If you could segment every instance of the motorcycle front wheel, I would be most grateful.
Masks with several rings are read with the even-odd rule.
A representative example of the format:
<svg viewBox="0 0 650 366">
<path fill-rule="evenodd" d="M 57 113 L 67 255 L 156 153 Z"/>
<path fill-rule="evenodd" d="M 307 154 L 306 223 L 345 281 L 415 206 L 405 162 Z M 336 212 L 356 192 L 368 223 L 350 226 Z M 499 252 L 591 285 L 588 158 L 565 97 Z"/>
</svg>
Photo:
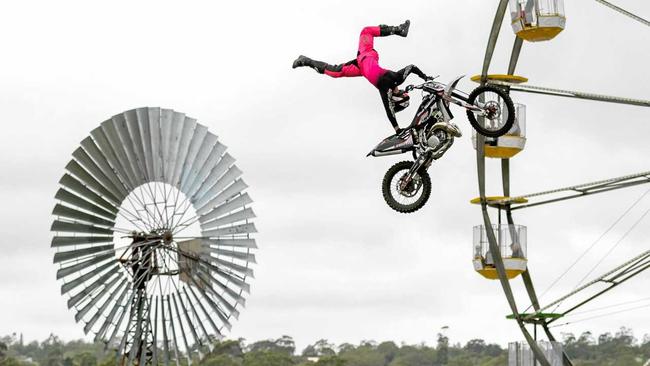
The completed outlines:
<svg viewBox="0 0 650 366">
<path fill-rule="evenodd" d="M 431 180 L 426 170 L 422 169 L 413 176 L 410 182 L 405 183 L 404 179 L 413 165 L 413 161 L 404 161 L 394 164 L 386 173 L 382 182 L 382 191 L 384 199 L 389 206 L 396 211 L 403 213 L 410 213 L 416 211 L 424 206 L 430 196 L 431 190 Z"/>
<path fill-rule="evenodd" d="M 507 94 L 500 88 L 488 85 L 484 85 L 478 87 L 471 92 L 468 98 L 468 103 L 478 106 L 481 103 L 483 111 L 486 111 L 486 116 L 483 116 L 484 124 L 481 124 L 476 115 L 472 110 L 467 109 L 467 115 L 470 122 L 476 131 L 487 137 L 498 137 L 507 133 L 513 127 L 515 116 L 515 110 L 513 102 L 508 94 Z"/>
</svg>

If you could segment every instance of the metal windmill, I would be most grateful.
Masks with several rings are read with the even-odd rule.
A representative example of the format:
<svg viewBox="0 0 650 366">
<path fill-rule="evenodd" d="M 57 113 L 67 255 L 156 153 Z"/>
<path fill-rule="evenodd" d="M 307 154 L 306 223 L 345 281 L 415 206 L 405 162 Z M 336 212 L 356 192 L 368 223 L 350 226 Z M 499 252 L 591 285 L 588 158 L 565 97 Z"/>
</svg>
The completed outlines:
<svg viewBox="0 0 650 366">
<path fill-rule="evenodd" d="M 237 306 L 246 304 L 243 294 L 249 292 L 248 278 L 253 276 L 255 240 L 249 236 L 257 230 L 250 220 L 255 217 L 242 175 L 223 143 L 204 126 L 182 113 L 162 108 L 138 108 L 113 116 L 91 132 L 73 153 L 55 197 L 52 247 L 56 249 L 53 262 L 58 264 L 57 279 L 62 279 L 61 293 L 69 296 L 68 307 L 75 310 L 75 321 L 84 323 L 84 333 L 95 333 L 94 339 L 116 349 L 118 364 L 179 364 L 184 357 L 189 362 L 205 353 L 239 313 Z"/>
<path fill-rule="evenodd" d="M 594 182 L 559 188 L 537 193 L 521 195 L 510 195 L 510 159 L 524 148 L 526 140 L 523 123 L 519 130 L 494 140 L 477 134 L 475 140 L 479 196 L 471 202 L 480 205 L 484 224 L 475 228 L 474 242 L 475 246 L 474 262 L 475 270 L 488 279 L 499 279 L 512 313 L 508 317 L 516 321 L 526 340 L 532 357 L 526 364 L 557 365 L 572 365 L 571 359 L 554 344 L 555 338 L 550 329 L 549 325 L 650 268 L 650 251 L 645 251 L 612 269 L 575 288 L 568 294 L 546 305 L 541 304 L 535 289 L 527 263 L 525 251 L 525 227 L 515 224 L 513 212 L 517 210 L 629 187 L 650 183 L 650 171 Z M 562 31 L 566 21 L 562 0 L 499 0 L 489 37 L 481 73 L 472 79 L 477 82 L 499 86 L 510 92 L 525 92 L 639 106 L 650 107 L 650 101 L 526 85 L 527 79 L 514 74 L 524 40 L 529 41 L 541 41 L 550 40 Z M 488 74 L 493 54 L 508 5 L 512 19 L 512 27 L 516 34 L 506 74 Z M 486 157 L 501 159 L 502 196 L 486 196 Z M 518 306 L 509 281 L 521 275 L 530 307 L 522 311 Z M 595 0 L 649 27 L 649 22 L 604 0 Z M 545 349 L 538 343 L 536 333 L 537 327 L 541 327 L 552 346 Z M 490 207 L 498 211 L 498 224 L 493 224 L 489 212 Z M 525 108 L 521 105 L 518 111 L 520 122 L 525 122 Z M 502 224 L 501 220 L 503 212 L 507 221 Z M 534 329 L 534 335 L 528 329 L 531 325 Z M 509 364 L 521 365 L 520 360 Z M 532 203 L 529 199 L 538 200 Z"/>
</svg>

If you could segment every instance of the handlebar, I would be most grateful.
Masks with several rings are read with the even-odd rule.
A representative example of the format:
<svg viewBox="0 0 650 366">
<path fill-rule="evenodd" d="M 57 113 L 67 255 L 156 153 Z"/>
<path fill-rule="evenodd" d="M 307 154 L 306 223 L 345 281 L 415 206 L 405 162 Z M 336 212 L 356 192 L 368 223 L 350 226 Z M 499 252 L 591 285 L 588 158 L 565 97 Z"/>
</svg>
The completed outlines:
<svg viewBox="0 0 650 366">
<path fill-rule="evenodd" d="M 432 77 L 427 77 L 427 79 L 424 83 L 417 85 L 409 84 L 405 89 L 406 92 L 412 91 L 414 89 L 423 89 L 428 85 L 430 85 L 432 81 L 439 77 L 441 75 L 437 75 Z"/>
</svg>

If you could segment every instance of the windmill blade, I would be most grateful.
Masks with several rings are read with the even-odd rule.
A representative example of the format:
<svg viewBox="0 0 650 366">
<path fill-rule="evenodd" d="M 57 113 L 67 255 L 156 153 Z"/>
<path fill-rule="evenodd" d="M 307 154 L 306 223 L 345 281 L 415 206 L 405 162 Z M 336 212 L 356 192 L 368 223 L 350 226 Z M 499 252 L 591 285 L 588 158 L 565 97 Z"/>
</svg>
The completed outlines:
<svg viewBox="0 0 650 366">
<path fill-rule="evenodd" d="M 225 188 L 232 183 L 244 173 L 235 165 L 232 165 L 216 182 L 213 186 L 209 188 L 201 200 L 196 201 L 197 206 L 201 207 Z"/>
<path fill-rule="evenodd" d="M 178 149 L 176 167 L 175 167 L 171 183 L 174 187 L 180 187 L 183 171 L 186 164 L 186 160 L 191 147 L 191 143 L 195 133 L 195 129 L 197 125 L 196 120 L 192 118 L 186 117 L 184 122 Z"/>
<path fill-rule="evenodd" d="M 200 321 L 200 316 L 197 311 L 195 305 L 200 305 L 200 301 L 197 300 L 194 304 L 192 300 L 187 291 L 187 287 L 183 287 L 182 289 L 188 302 L 188 306 L 191 310 L 196 322 L 201 330 L 204 338 L 209 343 L 210 338 L 208 333 L 201 320 Z M 189 324 L 192 331 L 194 335 L 195 341 L 202 347 L 204 346 L 202 341 L 195 331 L 186 308 L 181 300 L 181 305 L 186 316 L 187 323 Z M 180 294 L 179 295 L 179 299 L 181 299 Z"/>
<path fill-rule="evenodd" d="M 222 337 L 222 335 L 219 329 L 210 315 L 210 314 L 205 308 L 203 304 L 194 291 L 192 287 L 193 286 L 189 286 L 190 293 L 191 293 L 195 301 L 199 306 L 202 312 L 206 315 L 206 319 L 207 319 L 211 326 L 213 331 L 219 336 L 217 337 Z M 187 287 L 182 288 L 185 290 L 186 288 Z M 201 322 L 199 322 L 202 326 L 203 326 Z"/>
<path fill-rule="evenodd" d="M 100 286 L 106 284 L 106 282 L 116 274 L 115 272 L 108 272 L 99 277 L 92 283 L 74 295 L 69 298 L 67 304 L 69 309 L 75 306 L 84 299 L 88 296 L 96 289 Z M 115 279 L 116 280 L 122 277 L 118 275 Z"/>
<path fill-rule="evenodd" d="M 257 247 L 255 239 L 204 239 L 205 243 L 211 246 L 222 247 L 236 247 L 256 249 Z"/>
<path fill-rule="evenodd" d="M 174 176 L 176 171 L 176 165 L 179 164 L 179 148 L 183 130 L 185 118 L 185 114 L 172 111 L 171 121 L 170 138 L 168 151 L 167 168 L 165 174 L 166 178 L 165 182 L 173 186 L 175 186 Z"/>
<path fill-rule="evenodd" d="M 99 254 L 80 262 L 75 262 L 75 264 L 65 267 L 61 267 L 57 272 L 57 279 L 60 279 L 74 273 L 77 273 L 91 266 L 96 265 L 104 261 L 115 258 L 113 252 L 106 252 L 108 253 Z"/>
<path fill-rule="evenodd" d="M 124 147 L 130 142 L 122 142 L 117 131 L 117 126 L 112 118 L 101 123 L 100 128 L 95 131 L 99 131 L 93 136 L 104 153 L 108 157 L 107 153 L 110 151 L 116 162 L 114 168 L 117 168 L 130 183 L 132 187 L 136 187 L 141 184 L 141 182 L 138 176 L 134 171 L 130 160 L 127 155 Z M 100 129 L 103 133 L 99 133 Z"/>
<path fill-rule="evenodd" d="M 217 143 L 217 137 L 211 133 L 207 133 L 204 138 L 200 147 L 189 169 L 186 179 L 181 186 L 181 191 L 189 196 L 190 188 L 200 172 L 200 170 L 208 158 L 214 147 Z"/>
<path fill-rule="evenodd" d="M 88 280 L 100 274 L 110 268 L 112 272 L 118 270 L 118 266 L 111 262 L 105 264 L 69 282 L 68 282 L 61 286 L 61 294 L 64 294 L 79 286 Z"/>
<path fill-rule="evenodd" d="M 105 186 L 98 181 L 77 162 L 75 160 L 71 160 L 66 166 L 65 169 L 79 179 L 83 183 L 97 192 L 102 196 L 110 200 L 113 205 L 119 205 L 121 201 L 118 197 Z"/>
<path fill-rule="evenodd" d="M 256 233 L 257 231 L 253 223 L 244 224 L 238 225 L 222 228 L 204 231 L 203 235 L 210 237 L 216 237 L 232 235 L 247 234 Z"/>
<path fill-rule="evenodd" d="M 137 110 L 130 110 L 123 113 L 122 112 L 123 118 L 133 145 L 132 149 L 135 155 L 140 174 L 143 175 L 145 181 L 150 181 L 153 176 L 148 169 L 146 159 L 144 141 L 143 141 L 138 116 Z"/>
<path fill-rule="evenodd" d="M 127 304 L 132 304 L 135 297 L 136 291 L 131 291 L 128 301 L 124 304 L 117 304 L 115 305 L 118 309 L 121 308 L 121 311 L 118 319 L 114 326 L 110 336 L 106 341 L 109 341 L 115 338 L 125 317 L 125 315 L 129 312 L 127 308 Z M 125 332 L 125 335 L 129 333 Z M 119 348 L 122 349 L 124 348 Z"/>
<path fill-rule="evenodd" d="M 124 175 L 120 176 L 116 168 L 114 168 L 109 160 L 96 141 L 90 136 L 81 141 L 81 146 L 87 155 L 91 157 L 93 162 L 100 168 L 102 172 L 114 186 L 120 189 L 124 196 L 128 195 L 128 193 L 133 187 L 129 185 L 129 182 L 125 180 Z M 108 143 L 101 133 L 101 128 L 96 133 L 100 138 L 104 147 Z M 112 161 L 116 162 L 110 150 L 105 153 L 110 155 Z M 72 156 L 78 158 L 77 154 Z"/>
<path fill-rule="evenodd" d="M 174 307 L 174 309 L 176 313 L 176 317 L 178 320 L 178 327 L 180 331 L 183 342 L 184 347 L 188 354 L 188 363 L 191 363 L 189 358 L 189 354 L 192 350 L 189 346 L 185 332 L 182 320 L 182 317 L 178 307 L 176 298 L 174 293 L 172 292 L 171 296 Z"/>
<path fill-rule="evenodd" d="M 256 217 L 252 209 L 247 207 L 246 209 L 234 212 L 230 214 L 202 225 L 202 229 L 208 229 L 217 228 L 235 223 L 252 219 Z"/>
<path fill-rule="evenodd" d="M 98 286 L 103 286 L 102 290 L 101 290 L 86 303 L 83 308 L 80 309 L 75 315 L 75 319 L 78 323 L 87 313 L 87 312 L 91 310 L 99 300 L 105 296 L 109 291 L 123 276 L 116 276 L 108 283 L 96 281 L 98 283 Z M 90 293 L 86 288 L 81 293 L 85 292 Z M 71 308 L 69 300 L 68 308 Z"/>
<path fill-rule="evenodd" d="M 180 359 L 180 351 L 178 347 L 176 332 L 174 322 L 174 318 L 171 306 L 171 303 L 169 299 L 169 295 L 166 296 L 170 327 L 171 331 L 171 339 L 173 344 L 175 356 L 176 363 L 178 364 Z"/>
<path fill-rule="evenodd" d="M 60 179 L 59 184 L 71 191 L 75 192 L 85 199 L 93 203 L 114 214 L 117 214 L 118 210 L 114 205 L 109 202 L 105 200 L 99 195 L 93 192 L 80 182 L 68 174 L 64 174 L 64 176 Z"/>
<path fill-rule="evenodd" d="M 109 305 L 118 294 L 119 293 L 120 295 L 117 302 L 121 302 L 125 295 L 128 290 L 126 286 L 127 282 L 127 279 L 123 279 L 117 287 L 113 291 L 109 292 L 109 296 L 107 297 L 99 308 L 87 323 L 84 327 L 84 333 L 87 334 L 92 328 L 101 315 L 103 315 L 107 309 Z"/>
<path fill-rule="evenodd" d="M 63 251 L 55 253 L 53 263 L 65 262 L 73 259 L 77 259 L 94 254 L 104 254 L 108 253 L 114 255 L 114 245 L 105 245 L 103 246 L 94 246 L 68 251 Z"/>
<path fill-rule="evenodd" d="M 95 204 L 85 200 L 74 194 L 62 188 L 60 188 L 55 195 L 55 199 L 59 200 L 68 204 L 85 210 L 112 220 L 116 218 L 117 214 L 110 211 L 104 209 Z"/>
<path fill-rule="evenodd" d="M 128 191 L 114 174 L 114 171 L 107 172 L 94 161 L 82 147 L 78 147 L 73 153 L 73 157 L 77 163 L 81 166 L 90 174 L 98 180 L 107 190 L 111 192 L 113 196 L 117 198 L 120 202 L 128 195 Z"/>
<path fill-rule="evenodd" d="M 119 114 L 112 117 L 111 121 L 114 129 L 122 143 L 120 146 L 126 159 L 131 170 L 136 184 L 140 185 L 147 181 L 147 176 L 143 166 L 137 156 L 136 151 L 139 147 L 140 139 L 132 139 L 125 116 L 124 114 Z"/>
<path fill-rule="evenodd" d="M 219 206 L 215 207 L 209 212 L 198 219 L 203 224 L 204 224 L 220 216 L 236 209 L 252 203 L 252 199 L 249 197 L 248 193 L 244 193 L 224 203 Z"/>
<path fill-rule="evenodd" d="M 224 174 L 227 171 L 233 166 L 235 160 L 229 153 L 225 153 L 221 158 L 216 165 L 210 172 L 200 187 L 195 195 L 198 197 L 204 197 L 206 193 L 211 191 L 211 187 L 215 186 L 215 182 L 219 184 L 219 180 Z M 238 168 L 233 167 L 238 171 L 239 175 L 237 177 L 243 173 Z M 216 193 L 221 190 L 217 188 Z M 211 196 L 214 194 L 208 194 Z"/>
<path fill-rule="evenodd" d="M 244 261 L 252 263 L 256 263 L 255 255 L 251 253 L 247 252 L 242 252 L 231 250 L 218 249 L 214 248 L 209 248 L 210 253 L 217 254 L 219 256 L 223 256 L 233 258 Z"/>
<path fill-rule="evenodd" d="M 228 313 L 236 319 L 239 317 L 239 313 L 236 309 L 236 305 L 231 303 L 227 300 L 219 293 L 210 286 L 210 282 L 208 276 L 204 276 L 204 272 L 199 272 L 197 276 L 196 276 L 204 286 L 206 290 L 207 294 L 211 294 L 213 298 L 213 302 L 216 299 L 215 303 L 219 305 L 219 309 L 223 306 L 228 312 L 222 310 L 221 313 L 225 317 Z"/>
<path fill-rule="evenodd" d="M 51 231 L 58 232 L 62 232 L 85 233 L 103 235 L 109 235 L 113 234 L 113 230 L 92 225 L 88 225 L 84 224 L 60 221 L 61 220 L 55 220 L 51 227 Z"/>
<path fill-rule="evenodd" d="M 85 244 L 92 244 L 90 245 L 105 243 L 110 243 L 113 241 L 113 237 L 103 236 L 56 236 L 52 238 L 51 246 L 57 248 L 59 247 L 70 246 Z"/>
<path fill-rule="evenodd" d="M 56 204 L 52 212 L 52 215 L 66 218 L 74 220 L 78 220 L 87 222 L 91 224 L 99 225 L 103 226 L 112 227 L 114 226 L 114 222 L 109 220 L 104 219 L 100 217 L 83 212 L 60 204 Z"/>
<path fill-rule="evenodd" d="M 213 208 L 222 204 L 229 200 L 231 198 L 245 190 L 248 186 L 243 180 L 237 179 L 236 181 L 202 206 L 197 206 L 197 214 L 203 215 L 209 212 Z"/>
<path fill-rule="evenodd" d="M 99 153 L 115 172 L 119 179 L 125 183 L 129 190 L 133 190 L 137 185 L 131 176 L 127 171 L 126 162 L 120 163 L 120 159 L 114 150 L 106 132 L 105 128 L 110 129 L 109 121 L 104 122 L 90 133 L 99 151 Z M 113 136 L 112 137 L 113 142 L 117 142 L 117 137 Z M 118 146 L 114 147 L 118 150 Z"/>
<path fill-rule="evenodd" d="M 212 309 L 215 314 L 216 314 L 227 329 L 229 330 L 231 329 L 231 325 L 223 311 L 219 306 L 206 292 L 202 287 L 196 280 L 193 276 L 191 279 L 194 284 L 205 300 Z M 203 281 L 200 277 L 197 277 Z M 209 288 L 211 287 L 206 287 Z"/>
<path fill-rule="evenodd" d="M 164 301 L 162 295 L 160 298 L 160 307 L 162 319 L 163 344 L 163 348 L 164 352 L 163 354 L 164 364 L 167 365 L 169 364 L 169 339 L 168 339 L 166 323 Z"/>
<path fill-rule="evenodd" d="M 154 296 L 150 302 L 154 302 L 153 303 L 155 307 L 154 314 L 153 318 L 150 318 L 150 322 L 153 328 L 152 337 L 153 335 L 153 341 L 152 358 L 152 362 L 154 365 L 158 365 L 158 352 L 157 354 L 158 346 L 158 338 L 157 340 L 158 332 L 158 296 Z M 142 362 L 139 364 L 143 365 L 146 363 Z"/>
<path fill-rule="evenodd" d="M 245 298 L 241 294 L 241 290 L 238 292 L 232 289 L 211 274 L 209 270 L 199 265 L 199 271 L 200 271 L 199 275 L 204 275 L 207 279 L 207 283 L 215 284 L 219 288 L 226 293 L 237 303 L 245 307 Z"/>
<path fill-rule="evenodd" d="M 196 194 L 201 185 L 203 184 L 209 175 L 215 165 L 221 158 L 222 154 L 226 151 L 227 147 L 219 142 L 217 141 L 212 150 L 208 156 L 205 162 L 197 172 L 191 186 L 188 189 L 186 193 L 189 198 L 190 196 L 190 201 L 194 202 L 196 199 Z"/>
<path fill-rule="evenodd" d="M 101 339 L 107 331 L 109 326 L 112 322 L 118 310 L 124 299 L 129 291 L 129 287 L 125 286 L 122 292 L 117 300 L 113 305 L 109 313 L 106 317 L 105 320 L 96 334 L 93 341 L 97 342 Z M 98 318 L 105 311 L 112 300 L 110 297 L 101 307 L 101 312 L 98 311 L 96 315 Z M 88 323 L 84 329 L 85 331 L 89 331 L 94 323 L 98 319 L 94 319 L 94 321 Z"/>
<path fill-rule="evenodd" d="M 192 170 L 192 166 L 196 159 L 209 133 L 207 127 L 197 123 L 194 129 L 192 137 L 190 141 L 188 151 L 183 165 L 179 187 L 181 187 L 181 191 L 186 192 L 183 188 L 187 184 L 191 174 Z"/>
</svg>

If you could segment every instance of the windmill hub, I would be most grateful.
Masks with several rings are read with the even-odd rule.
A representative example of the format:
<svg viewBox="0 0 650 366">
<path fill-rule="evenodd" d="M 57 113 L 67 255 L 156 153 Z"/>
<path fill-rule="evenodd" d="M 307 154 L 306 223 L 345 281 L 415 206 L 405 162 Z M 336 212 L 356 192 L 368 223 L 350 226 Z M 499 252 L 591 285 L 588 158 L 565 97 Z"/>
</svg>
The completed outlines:
<svg viewBox="0 0 650 366">
<path fill-rule="evenodd" d="M 166 230 L 162 235 L 162 239 L 164 244 L 166 245 L 170 245 L 172 243 L 173 239 L 173 235 L 171 231 L 172 230 Z"/>
</svg>

